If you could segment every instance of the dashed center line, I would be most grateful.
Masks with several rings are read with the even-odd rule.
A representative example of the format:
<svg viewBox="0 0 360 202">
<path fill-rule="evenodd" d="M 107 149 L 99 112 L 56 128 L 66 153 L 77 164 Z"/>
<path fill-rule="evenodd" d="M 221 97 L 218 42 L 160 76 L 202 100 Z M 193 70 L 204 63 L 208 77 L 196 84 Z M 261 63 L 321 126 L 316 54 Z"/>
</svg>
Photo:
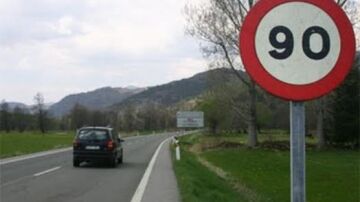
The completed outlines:
<svg viewBox="0 0 360 202">
<path fill-rule="evenodd" d="M 40 172 L 33 175 L 33 176 L 37 177 L 48 173 L 52 172 L 61 168 L 60 166 L 56 167 Z"/>
</svg>

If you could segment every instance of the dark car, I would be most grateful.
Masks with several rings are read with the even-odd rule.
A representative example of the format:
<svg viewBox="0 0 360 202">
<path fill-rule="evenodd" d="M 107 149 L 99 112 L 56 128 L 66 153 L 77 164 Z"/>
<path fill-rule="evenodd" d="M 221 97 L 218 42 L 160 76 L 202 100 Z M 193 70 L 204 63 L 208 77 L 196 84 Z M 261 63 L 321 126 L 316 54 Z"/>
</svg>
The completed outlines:
<svg viewBox="0 0 360 202">
<path fill-rule="evenodd" d="M 116 167 L 117 163 L 122 163 L 123 159 L 123 150 L 122 143 L 124 140 L 120 139 L 117 132 L 113 128 L 105 127 L 84 127 L 79 129 L 75 137 L 73 144 L 73 166 L 78 167 L 82 161 L 100 161 L 108 163 L 112 167 Z"/>
</svg>

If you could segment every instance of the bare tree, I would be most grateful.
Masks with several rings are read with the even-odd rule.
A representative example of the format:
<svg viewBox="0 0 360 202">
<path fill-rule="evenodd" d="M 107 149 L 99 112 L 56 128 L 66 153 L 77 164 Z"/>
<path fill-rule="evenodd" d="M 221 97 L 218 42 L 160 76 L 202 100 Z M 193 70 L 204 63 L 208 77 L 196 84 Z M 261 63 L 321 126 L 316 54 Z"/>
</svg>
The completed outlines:
<svg viewBox="0 0 360 202">
<path fill-rule="evenodd" d="M 337 2 L 343 9 L 347 15 L 351 23 L 352 23 L 355 34 L 356 42 L 356 49 L 359 50 L 360 48 L 360 10 L 359 12 L 360 6 L 360 2 L 357 0 L 337 0 Z"/>
<path fill-rule="evenodd" d="M 44 134 L 46 131 L 46 118 L 47 114 L 44 103 L 44 98 L 42 94 L 41 93 L 37 93 L 34 97 L 35 104 L 34 109 L 36 113 L 37 117 L 37 123 L 40 131 Z"/>
<path fill-rule="evenodd" d="M 72 109 L 71 110 L 69 116 L 71 125 L 70 123 L 70 125 L 72 129 L 78 129 L 88 124 L 89 124 L 90 115 L 90 111 L 85 107 L 77 103 L 76 103 Z"/>
<path fill-rule="evenodd" d="M 7 133 L 10 132 L 10 116 L 8 103 L 4 100 L 1 102 L 0 111 L 0 130 L 5 130 Z"/>
<path fill-rule="evenodd" d="M 26 119 L 27 119 L 24 108 L 18 106 L 14 108 L 13 113 L 13 122 L 14 128 L 15 128 L 20 132 L 24 132 L 28 124 Z"/>
<path fill-rule="evenodd" d="M 316 128 L 317 144 L 317 148 L 320 149 L 324 148 L 326 141 L 325 143 L 324 125 L 324 111 L 326 107 L 325 106 L 325 101 L 326 97 L 322 98 L 321 98 L 316 101 L 315 102 L 316 109 L 317 113 L 316 120 Z"/>
<path fill-rule="evenodd" d="M 239 44 L 238 39 L 242 24 L 247 13 L 254 5 L 254 0 L 208 0 L 208 2 L 203 5 L 198 6 L 192 5 L 187 5 L 185 8 L 185 13 L 187 17 L 187 33 L 196 38 L 199 39 L 206 43 L 201 43 L 201 48 L 204 55 L 206 57 L 210 60 L 210 67 L 225 67 L 230 68 L 240 81 L 244 83 L 247 88 L 248 98 L 245 110 L 245 117 L 248 124 L 248 139 L 247 143 L 249 147 L 253 147 L 257 145 L 256 114 L 256 87 L 255 83 L 251 78 L 242 76 L 239 71 L 244 71 L 244 68 L 241 63 L 239 55 Z"/>
</svg>

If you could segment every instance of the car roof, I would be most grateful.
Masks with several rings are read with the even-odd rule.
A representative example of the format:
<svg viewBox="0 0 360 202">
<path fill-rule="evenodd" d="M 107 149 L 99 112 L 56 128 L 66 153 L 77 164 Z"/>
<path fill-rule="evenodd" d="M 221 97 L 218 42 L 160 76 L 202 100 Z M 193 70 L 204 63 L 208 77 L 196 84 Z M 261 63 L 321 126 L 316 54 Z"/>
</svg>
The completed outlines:
<svg viewBox="0 0 360 202">
<path fill-rule="evenodd" d="M 110 127 L 106 127 L 92 126 L 86 126 L 88 127 L 83 127 L 78 130 L 87 129 L 95 129 L 108 130 L 112 130 L 114 129 Z"/>
</svg>

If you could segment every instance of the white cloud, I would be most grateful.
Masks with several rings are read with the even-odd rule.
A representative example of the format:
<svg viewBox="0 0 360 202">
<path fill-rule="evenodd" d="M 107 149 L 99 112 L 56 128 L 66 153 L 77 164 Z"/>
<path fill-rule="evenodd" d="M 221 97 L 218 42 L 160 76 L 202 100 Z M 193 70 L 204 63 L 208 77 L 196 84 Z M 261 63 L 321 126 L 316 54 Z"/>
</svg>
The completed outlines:
<svg viewBox="0 0 360 202">
<path fill-rule="evenodd" d="M 76 26 L 76 25 L 73 18 L 70 16 L 65 16 L 61 18 L 60 18 L 56 24 L 51 26 L 52 29 L 56 32 L 57 32 L 62 35 L 71 35 L 75 32 Z"/>
<path fill-rule="evenodd" d="M 75 0 L 1 0 L 0 5 L 0 76 L 0 99 L 13 100 L 32 103 L 32 96 L 41 91 L 49 102 L 57 101 L 67 94 L 89 90 L 104 86 L 124 86 L 133 85 L 146 86 L 159 84 L 189 76 L 193 74 L 206 69 L 206 64 L 202 60 L 197 47 L 197 42 L 184 36 L 184 20 L 181 13 L 184 3 L 189 0 L 156 0 L 152 1 L 144 0 Z"/>
</svg>

